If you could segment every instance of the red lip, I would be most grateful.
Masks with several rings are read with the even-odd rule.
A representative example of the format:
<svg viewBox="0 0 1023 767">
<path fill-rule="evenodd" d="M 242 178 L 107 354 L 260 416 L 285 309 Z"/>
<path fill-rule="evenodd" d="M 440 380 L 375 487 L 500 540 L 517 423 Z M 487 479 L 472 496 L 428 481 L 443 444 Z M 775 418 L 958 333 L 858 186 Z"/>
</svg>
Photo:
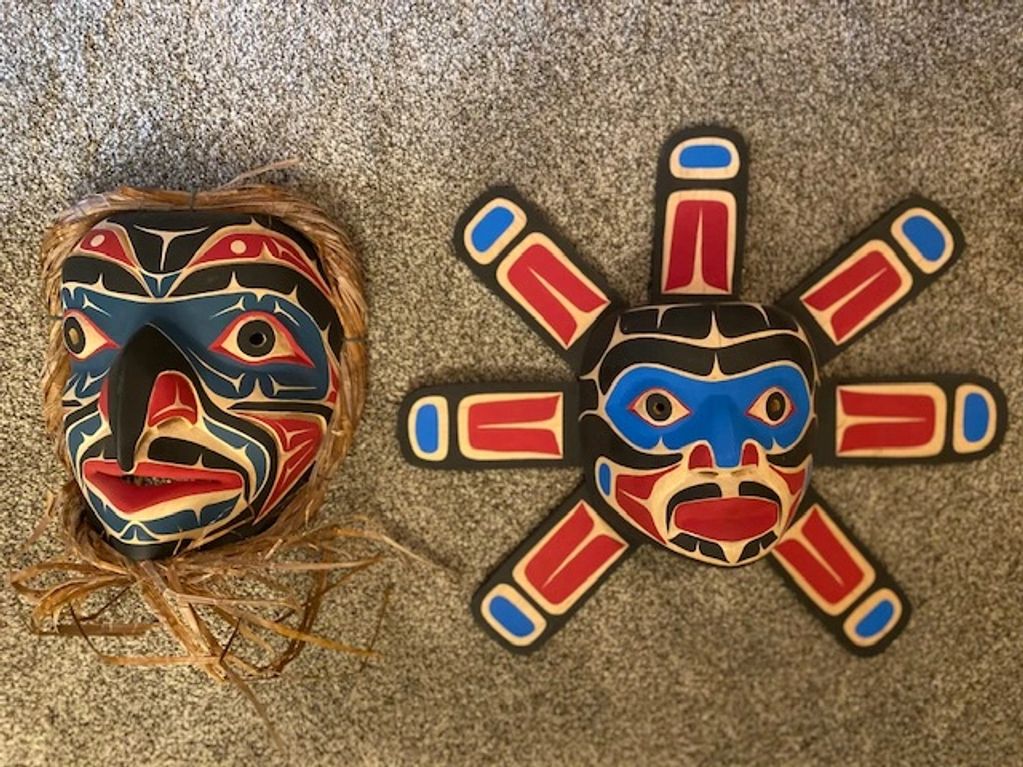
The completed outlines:
<svg viewBox="0 0 1023 767">
<path fill-rule="evenodd" d="M 240 490 L 242 486 L 242 478 L 237 472 L 151 462 L 138 463 L 131 475 L 126 475 L 114 460 L 89 459 L 83 464 L 83 474 L 86 482 L 97 490 L 119 511 L 129 514 L 165 502 L 185 497 L 223 491 Z M 161 478 L 172 481 L 160 485 L 138 486 L 124 480 L 125 476 Z"/>
<path fill-rule="evenodd" d="M 757 537 L 771 530 L 778 520 L 779 505 L 766 499 L 751 497 L 733 497 L 696 500 L 678 504 L 673 511 L 673 522 L 678 529 L 705 539 L 721 541 L 740 541 Z"/>
</svg>

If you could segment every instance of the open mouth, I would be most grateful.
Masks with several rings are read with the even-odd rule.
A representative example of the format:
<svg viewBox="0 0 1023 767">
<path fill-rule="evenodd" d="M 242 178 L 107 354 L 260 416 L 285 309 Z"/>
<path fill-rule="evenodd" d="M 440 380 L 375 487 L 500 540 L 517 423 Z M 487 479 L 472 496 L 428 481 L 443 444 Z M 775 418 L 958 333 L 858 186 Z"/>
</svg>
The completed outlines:
<svg viewBox="0 0 1023 767">
<path fill-rule="evenodd" d="M 703 485 L 683 491 L 675 496 L 669 504 L 668 509 L 670 528 L 707 540 L 728 542 L 741 541 L 758 537 L 772 530 L 778 521 L 781 508 L 780 499 L 767 487 L 751 482 L 742 482 L 739 487 L 739 496 L 721 497 L 719 489 L 712 485 Z M 714 498 L 710 492 L 693 492 L 705 487 L 715 489 Z"/>
<path fill-rule="evenodd" d="M 186 497 L 205 495 L 217 492 L 238 491 L 243 487 L 242 478 L 237 472 L 146 461 L 137 464 L 134 471 L 130 473 L 123 472 L 115 460 L 99 459 L 90 459 L 83 464 L 84 481 L 97 490 L 118 511 L 130 514 L 156 505 Z"/>
</svg>

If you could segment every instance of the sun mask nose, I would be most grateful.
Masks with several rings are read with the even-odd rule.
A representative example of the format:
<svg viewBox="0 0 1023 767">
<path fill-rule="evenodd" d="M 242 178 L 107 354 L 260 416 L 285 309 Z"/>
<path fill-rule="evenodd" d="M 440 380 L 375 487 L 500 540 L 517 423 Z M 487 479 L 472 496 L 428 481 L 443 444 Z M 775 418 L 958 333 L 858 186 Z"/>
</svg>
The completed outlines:
<svg viewBox="0 0 1023 767">
<path fill-rule="evenodd" d="M 122 471 L 129 472 L 134 468 L 138 443 L 147 426 L 154 426 L 173 417 L 182 417 L 194 424 L 198 418 L 198 400 L 191 379 L 195 374 L 186 358 L 164 333 L 154 326 L 146 325 L 129 340 L 111 367 L 108 377 L 108 400 L 109 420 L 118 465 Z"/>
<path fill-rule="evenodd" d="M 741 466 L 742 448 L 744 441 L 742 414 L 728 397 L 715 396 L 708 398 L 706 403 L 707 411 L 707 438 L 713 458 L 713 466 L 722 469 L 733 469 Z"/>
</svg>

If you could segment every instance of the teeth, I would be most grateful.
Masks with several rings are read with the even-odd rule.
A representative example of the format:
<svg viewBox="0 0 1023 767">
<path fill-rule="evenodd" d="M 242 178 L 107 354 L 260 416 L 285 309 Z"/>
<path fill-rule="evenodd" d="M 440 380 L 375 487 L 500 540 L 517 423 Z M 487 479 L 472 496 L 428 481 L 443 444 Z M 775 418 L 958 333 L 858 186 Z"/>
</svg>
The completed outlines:
<svg viewBox="0 0 1023 767">
<path fill-rule="evenodd" d="M 173 480 L 165 478 L 157 477 L 129 475 L 123 475 L 122 480 L 137 487 L 165 485 L 173 482 Z"/>
</svg>

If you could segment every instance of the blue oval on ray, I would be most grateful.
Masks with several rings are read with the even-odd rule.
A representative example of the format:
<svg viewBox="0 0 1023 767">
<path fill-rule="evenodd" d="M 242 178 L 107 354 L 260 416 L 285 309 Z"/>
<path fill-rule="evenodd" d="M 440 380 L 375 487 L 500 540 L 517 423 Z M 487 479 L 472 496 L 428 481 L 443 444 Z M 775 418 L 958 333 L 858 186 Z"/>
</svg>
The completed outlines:
<svg viewBox="0 0 1023 767">
<path fill-rule="evenodd" d="M 597 473 L 599 487 L 604 494 L 609 496 L 611 492 L 611 471 L 610 466 L 606 463 L 601 463 L 598 469 L 598 475 Z"/>
<path fill-rule="evenodd" d="M 934 262 L 940 259 L 945 251 L 946 247 L 945 236 L 937 226 L 928 218 L 922 215 L 916 215 L 908 218 L 902 225 L 903 232 L 916 248 L 924 259 Z"/>
<path fill-rule="evenodd" d="M 884 599 L 872 608 L 856 625 L 855 630 L 856 634 L 865 639 L 872 638 L 886 628 L 894 614 L 895 608 L 890 599 Z"/>
<path fill-rule="evenodd" d="M 732 162 L 732 153 L 726 147 L 711 144 L 703 145 L 698 144 L 685 147 L 680 153 L 679 164 L 685 168 L 725 168 Z"/>
<path fill-rule="evenodd" d="M 425 404 L 417 411 L 415 422 L 415 436 L 417 444 L 423 452 L 432 453 L 438 449 L 440 428 L 438 408 L 433 404 Z"/>
<path fill-rule="evenodd" d="M 471 243 L 478 252 L 487 252 L 494 244 L 508 229 L 514 221 L 514 214 L 508 208 L 501 206 L 496 206 L 489 211 L 484 216 L 475 226 L 471 234 Z"/>
<path fill-rule="evenodd" d="M 505 597 L 498 596 L 491 600 L 489 607 L 490 612 L 494 619 L 511 634 L 517 637 L 525 637 L 532 633 L 535 628 L 534 624 L 518 607 Z"/>
<path fill-rule="evenodd" d="M 979 442 L 988 432 L 990 415 L 988 403 L 984 397 L 978 393 L 972 391 L 964 399 L 964 412 L 963 421 L 964 437 L 970 442 Z"/>
</svg>

